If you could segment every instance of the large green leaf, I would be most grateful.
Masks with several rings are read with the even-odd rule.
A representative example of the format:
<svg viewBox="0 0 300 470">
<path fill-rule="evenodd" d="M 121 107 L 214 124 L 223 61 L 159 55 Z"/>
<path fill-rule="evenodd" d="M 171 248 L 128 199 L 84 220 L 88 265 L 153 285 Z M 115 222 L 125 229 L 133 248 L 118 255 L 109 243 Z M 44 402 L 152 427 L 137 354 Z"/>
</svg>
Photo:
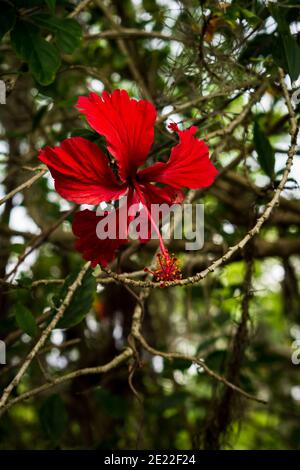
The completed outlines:
<svg viewBox="0 0 300 470">
<path fill-rule="evenodd" d="M 14 49 L 18 57 L 25 60 L 28 63 L 30 58 L 31 53 L 31 49 L 30 47 L 33 41 L 38 35 L 38 29 L 33 24 L 31 28 L 26 22 L 21 21 L 17 21 L 14 28 L 11 33 L 11 42 Z"/>
<path fill-rule="evenodd" d="M 283 60 L 286 64 L 286 69 L 289 74 L 292 81 L 297 80 L 300 74 L 300 48 L 296 40 L 292 35 L 290 31 L 290 26 L 286 19 L 286 12 L 282 9 L 277 6 L 273 6 L 269 9 L 271 9 L 272 15 L 275 19 L 278 25 L 278 29 L 279 35 L 278 39 L 279 45 L 278 43 L 279 50 L 277 47 L 274 51 L 274 58 L 281 67 Z M 283 56 L 278 63 L 278 51 L 280 51 Z"/>
<path fill-rule="evenodd" d="M 294 37 L 289 34 L 285 35 L 282 35 L 282 40 L 286 59 L 288 67 L 289 74 L 292 81 L 296 81 L 300 74 L 300 49 Z"/>
<path fill-rule="evenodd" d="M 88 270 L 84 276 L 81 285 L 77 289 L 69 305 L 66 309 L 62 319 L 58 322 L 57 328 L 68 328 L 81 322 L 92 306 L 96 290 L 96 282 L 95 278 L 92 274 L 93 270 Z M 75 273 L 68 276 L 58 295 L 55 297 L 54 302 L 57 309 L 66 296 L 68 288 L 74 281 L 77 274 Z"/>
<path fill-rule="evenodd" d="M 58 69 L 60 65 L 60 59 L 58 51 L 56 47 L 48 42 L 39 35 L 37 28 L 24 21 L 18 21 L 11 33 L 11 42 L 18 56 L 26 62 L 28 63 L 30 71 L 38 82 L 43 85 L 47 85 L 54 81 Z"/>
<path fill-rule="evenodd" d="M 49 439 L 54 443 L 58 443 L 60 439 L 66 428 L 68 417 L 63 401 L 59 395 L 55 394 L 47 398 L 41 407 L 39 415 L 41 424 L 44 432 Z"/>
<path fill-rule="evenodd" d="M 64 52 L 70 54 L 79 46 L 82 32 L 81 28 L 79 24 L 76 20 L 68 18 L 60 18 L 53 16 L 44 14 L 33 15 L 32 19 L 36 24 L 47 29 L 55 34 L 55 39 L 58 47 Z"/>
<path fill-rule="evenodd" d="M 274 175 L 275 159 L 275 155 L 274 150 L 271 145 L 268 139 L 264 133 L 261 129 L 258 123 L 255 120 L 254 127 L 254 132 L 253 136 L 254 142 L 254 146 L 258 156 L 258 160 L 263 171 L 272 179 Z"/>
<path fill-rule="evenodd" d="M 60 58 L 58 54 L 57 49 L 51 44 L 42 38 L 38 37 L 33 51 L 29 63 L 29 67 L 33 74 L 36 79 L 40 84 L 45 85 L 52 83 L 60 66 Z"/>
<path fill-rule="evenodd" d="M 20 303 L 18 303 L 15 307 L 15 314 L 16 322 L 20 329 L 30 336 L 35 337 L 36 336 L 38 332 L 38 328 L 34 317 L 30 311 L 30 310 Z"/>
</svg>

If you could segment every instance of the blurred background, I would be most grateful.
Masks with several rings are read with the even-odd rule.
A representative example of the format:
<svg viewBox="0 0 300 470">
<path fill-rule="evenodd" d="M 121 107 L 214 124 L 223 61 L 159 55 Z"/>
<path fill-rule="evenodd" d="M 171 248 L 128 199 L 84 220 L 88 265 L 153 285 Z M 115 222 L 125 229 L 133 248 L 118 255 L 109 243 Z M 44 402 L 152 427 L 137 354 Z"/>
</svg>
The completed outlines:
<svg viewBox="0 0 300 470">
<path fill-rule="evenodd" d="M 282 68 L 297 116 L 299 111 L 297 93 L 300 70 L 300 9 L 298 0 L 271 2 L 250 0 L 225 2 L 209 0 L 106 0 L 80 1 L 0 0 L 0 78 L 7 91 L 0 107 L 0 199 L 41 171 L 37 150 L 46 145 L 54 146 L 69 136 L 81 135 L 105 149 L 104 143 L 74 108 L 79 95 L 124 87 L 132 97 L 151 99 L 159 112 L 154 145 L 146 163 L 166 161 L 177 138 L 166 128 L 173 121 L 184 127 L 199 126 L 198 136 L 205 139 L 219 175 L 211 188 L 186 194 L 188 199 L 205 205 L 205 244 L 198 252 L 186 252 L 182 241 L 172 240 L 169 249 L 179 257 L 184 277 L 197 274 L 246 235 L 273 196 L 282 176 L 290 142 L 288 113 L 279 79 L 278 67 Z M 199 357 L 213 370 L 268 404 L 246 399 L 207 374 L 201 368 L 184 360 L 169 361 L 140 349 L 140 361 L 126 363 L 102 375 L 81 376 L 13 405 L 0 419 L 0 449 L 300 449 L 300 301 L 299 282 L 300 224 L 299 157 L 296 153 L 291 173 L 282 193 L 279 206 L 248 245 L 197 285 L 152 290 L 145 303 L 142 331 L 149 344 L 162 351 L 175 351 Z M 71 223 L 75 207 L 56 194 L 51 176 L 45 172 L 27 188 L 0 202 L 0 338 L 6 344 L 6 364 L 0 365 L 0 390 L 6 388 L 65 294 L 67 288 L 84 263 L 75 249 Z M 12 393 L 13 398 L 75 370 L 107 363 L 126 346 L 139 289 L 129 290 L 121 284 L 104 280 L 100 268 L 87 272 L 64 316 Z M 132 241 L 111 265 L 112 270 L 144 279 L 141 269 L 150 264 L 157 245 L 153 241 L 142 247 Z"/>
</svg>

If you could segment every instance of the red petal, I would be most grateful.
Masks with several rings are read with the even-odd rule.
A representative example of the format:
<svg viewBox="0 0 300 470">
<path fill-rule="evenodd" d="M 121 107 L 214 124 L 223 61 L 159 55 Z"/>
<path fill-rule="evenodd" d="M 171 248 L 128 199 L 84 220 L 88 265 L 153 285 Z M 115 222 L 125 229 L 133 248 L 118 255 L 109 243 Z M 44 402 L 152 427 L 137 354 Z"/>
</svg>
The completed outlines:
<svg viewBox="0 0 300 470">
<path fill-rule="evenodd" d="M 39 159 L 48 166 L 55 181 L 55 187 L 58 193 L 66 199 L 78 203 L 95 204 L 120 197 L 127 189 L 125 185 L 120 185 L 117 181 L 113 173 L 108 164 L 108 160 L 97 145 L 81 137 L 75 137 L 64 140 L 59 147 L 50 148 L 46 147 L 39 152 Z"/>
<path fill-rule="evenodd" d="M 78 237 L 75 243 L 75 247 L 82 255 L 85 260 L 91 261 L 92 267 L 95 267 L 98 263 L 105 267 L 108 263 L 114 259 L 116 250 L 123 244 L 126 243 L 126 240 L 113 240 L 109 239 L 103 240 L 98 239 L 96 232 L 97 224 L 101 220 L 100 216 L 97 216 L 95 211 L 91 211 L 87 209 L 75 214 L 72 227 L 74 235 Z"/>
<path fill-rule="evenodd" d="M 94 93 L 90 93 L 89 97 L 80 97 L 76 106 L 86 117 L 89 124 L 100 134 L 106 138 L 107 146 L 110 153 L 116 158 L 119 168 L 120 178 L 125 181 L 127 177 L 134 174 L 139 166 L 143 164 L 153 142 L 154 134 L 154 125 L 156 117 L 156 111 L 154 107 L 149 101 L 130 99 L 126 90 L 115 90 L 111 95 L 106 92 L 102 93 L 101 97 Z"/>
<path fill-rule="evenodd" d="M 129 224 L 132 219 L 132 216 L 128 217 L 128 209 L 133 202 L 133 192 L 130 190 L 127 200 L 127 204 L 121 202 L 119 208 L 110 213 L 103 213 L 103 215 L 99 215 L 94 211 L 84 210 L 75 214 L 72 226 L 73 232 L 78 239 L 75 244 L 75 248 L 80 252 L 85 260 L 91 261 L 93 267 L 100 263 L 104 267 L 115 258 L 116 252 L 120 246 L 128 243 L 128 228 Z M 116 225 L 116 232 L 117 236 L 114 238 L 99 239 L 97 235 L 97 226 L 99 222 L 103 220 L 105 216 L 111 217 L 109 216 L 115 217 Z M 120 232 L 122 236 L 119 236 Z"/>
<path fill-rule="evenodd" d="M 197 129 L 195 126 L 184 131 L 180 131 L 177 125 L 172 124 L 172 129 L 178 132 L 180 140 L 179 144 L 172 148 L 169 160 L 165 163 L 159 162 L 138 172 L 138 181 L 143 182 L 154 181 L 164 183 L 177 188 L 186 187 L 192 189 L 196 189 L 210 186 L 213 182 L 218 172 L 209 159 L 209 150 L 203 140 L 197 139 L 194 135 Z"/>
<path fill-rule="evenodd" d="M 142 184 L 138 184 L 146 200 L 149 204 L 149 206 L 152 204 L 162 204 L 164 203 L 169 205 L 174 204 L 180 204 L 183 202 L 184 196 L 183 192 L 179 189 L 169 186 L 159 187 L 149 183 Z"/>
</svg>

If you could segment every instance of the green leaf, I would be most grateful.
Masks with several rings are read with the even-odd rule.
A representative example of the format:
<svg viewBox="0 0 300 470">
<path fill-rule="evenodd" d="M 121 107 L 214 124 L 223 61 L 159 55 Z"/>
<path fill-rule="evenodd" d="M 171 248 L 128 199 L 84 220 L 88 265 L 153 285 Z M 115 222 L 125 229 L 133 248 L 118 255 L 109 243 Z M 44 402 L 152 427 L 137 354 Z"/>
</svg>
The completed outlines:
<svg viewBox="0 0 300 470">
<path fill-rule="evenodd" d="M 60 396 L 56 394 L 47 398 L 41 407 L 39 415 L 42 428 L 47 437 L 54 443 L 58 443 L 66 429 L 68 418 L 67 412 L 64 404 Z"/>
<path fill-rule="evenodd" d="M 20 275 L 20 276 L 17 281 L 18 285 L 27 288 L 25 287 L 30 287 L 32 283 L 32 278 L 27 275 L 25 274 L 27 273 L 22 272 Z"/>
<path fill-rule="evenodd" d="M 76 325 L 81 322 L 90 309 L 94 300 L 96 289 L 96 281 L 92 270 L 88 270 L 84 276 L 81 285 L 77 289 L 69 305 L 66 309 L 62 319 L 58 322 L 57 328 L 68 328 Z M 68 276 L 58 295 L 55 297 L 54 302 L 57 309 L 67 294 L 68 287 L 74 282 L 77 274 L 75 273 Z"/>
<path fill-rule="evenodd" d="M 46 113 L 49 107 L 48 105 L 42 105 L 38 110 L 33 116 L 32 121 L 32 130 L 35 130 L 39 125 L 43 117 Z"/>
<path fill-rule="evenodd" d="M 37 37 L 35 45 L 33 48 L 31 56 L 29 62 L 29 67 L 38 82 L 43 85 L 47 85 L 53 82 L 55 78 L 57 72 L 60 66 L 60 59 L 56 48 L 41 37 Z"/>
<path fill-rule="evenodd" d="M 81 27 L 77 21 L 73 19 L 67 18 L 60 18 L 45 14 L 33 15 L 32 19 L 38 26 L 43 27 L 54 33 L 57 45 L 63 52 L 70 54 L 79 46 L 82 32 Z"/>
<path fill-rule="evenodd" d="M 14 7 L 7 3 L 3 1 L 0 1 L 0 12 L 1 10 L 0 19 L 0 40 L 1 40 L 5 33 L 6 33 L 12 29 L 14 25 L 16 17 L 16 13 Z"/>
<path fill-rule="evenodd" d="M 55 11 L 56 4 L 56 0 L 46 0 L 46 2 L 51 12 L 54 13 Z"/>
<path fill-rule="evenodd" d="M 15 316 L 18 327 L 27 334 L 32 337 L 36 336 L 38 332 L 38 328 L 34 317 L 30 311 L 30 310 L 20 303 L 18 303 L 15 307 Z"/>
<path fill-rule="evenodd" d="M 11 251 L 15 253 L 20 254 L 24 252 L 24 244 L 20 243 L 15 243 L 11 245 Z"/>
<path fill-rule="evenodd" d="M 274 149 L 272 147 L 268 139 L 260 128 L 259 124 L 255 120 L 254 127 L 254 146 L 258 156 L 258 160 L 262 169 L 271 179 L 274 177 L 275 157 Z"/>
<path fill-rule="evenodd" d="M 243 17 L 247 20 L 250 25 L 254 27 L 260 22 L 260 18 L 250 10 L 242 7 L 239 7 L 239 9 Z"/>
<path fill-rule="evenodd" d="M 31 53 L 31 46 L 33 41 L 38 35 L 38 29 L 34 25 L 30 28 L 28 24 L 22 21 L 18 21 L 15 26 L 11 33 L 11 41 L 12 45 L 15 50 L 16 54 L 22 59 L 23 59 L 27 62 L 29 61 Z"/>
<path fill-rule="evenodd" d="M 73 19 L 65 19 L 61 21 L 61 28 L 57 29 L 56 36 L 56 40 L 58 47 L 70 55 L 80 44 L 81 38 L 82 33 L 80 25 Z"/>
<path fill-rule="evenodd" d="M 11 42 L 18 56 L 26 62 L 28 63 L 30 71 L 38 82 L 43 85 L 47 85 L 53 82 L 60 65 L 60 59 L 57 48 L 48 42 L 38 34 L 37 28 L 23 21 L 18 21 L 11 33 Z"/>
<path fill-rule="evenodd" d="M 283 35 L 282 38 L 283 45 L 286 59 L 288 68 L 288 72 L 292 81 L 296 81 L 300 74 L 300 49 L 296 41 L 292 35 L 288 34 L 289 35 Z"/>
<path fill-rule="evenodd" d="M 286 19 L 286 15 L 285 11 L 277 6 L 272 6 L 270 9 L 272 14 L 278 25 L 279 38 L 280 44 L 279 46 L 281 53 L 284 57 L 278 62 L 281 67 L 283 60 L 286 64 L 286 69 L 289 74 L 292 81 L 297 80 L 300 74 L 300 48 L 296 40 L 292 35 L 290 31 L 290 26 Z M 275 49 L 274 59 L 278 61 L 278 49 Z"/>
</svg>

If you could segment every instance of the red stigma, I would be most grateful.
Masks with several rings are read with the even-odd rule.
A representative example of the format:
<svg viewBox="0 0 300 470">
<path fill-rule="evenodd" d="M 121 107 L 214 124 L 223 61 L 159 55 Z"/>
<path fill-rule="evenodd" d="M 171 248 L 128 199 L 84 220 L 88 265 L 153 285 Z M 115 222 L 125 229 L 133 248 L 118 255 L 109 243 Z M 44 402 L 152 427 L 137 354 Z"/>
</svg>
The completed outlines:
<svg viewBox="0 0 300 470">
<path fill-rule="evenodd" d="M 179 130 L 178 125 L 175 123 L 170 123 L 168 126 L 169 129 L 175 132 L 178 132 Z"/>
<path fill-rule="evenodd" d="M 182 275 L 179 265 L 178 259 L 172 254 L 171 254 L 166 250 L 162 253 L 158 253 L 157 258 L 156 267 L 154 271 L 152 271 L 145 267 L 145 271 L 150 273 L 154 276 L 154 280 L 161 283 L 161 287 L 165 287 L 165 282 L 178 280 L 181 279 Z"/>
</svg>

